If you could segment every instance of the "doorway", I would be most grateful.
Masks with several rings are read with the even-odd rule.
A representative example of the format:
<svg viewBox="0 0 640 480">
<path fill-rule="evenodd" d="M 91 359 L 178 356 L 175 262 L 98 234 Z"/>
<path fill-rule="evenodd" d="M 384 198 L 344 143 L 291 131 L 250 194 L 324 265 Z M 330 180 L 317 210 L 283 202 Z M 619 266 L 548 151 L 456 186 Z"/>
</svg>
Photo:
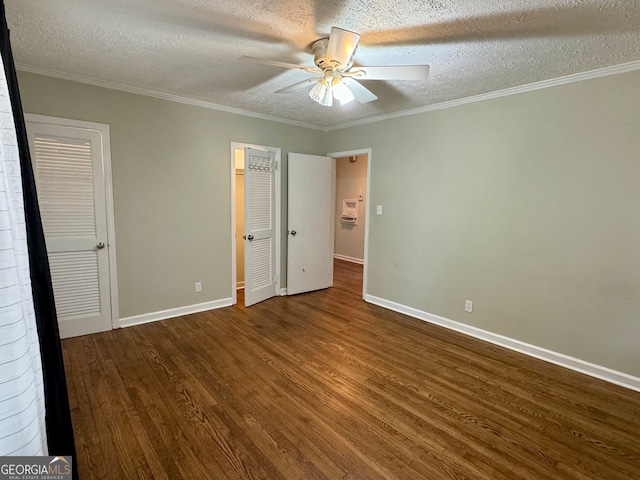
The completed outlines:
<svg viewBox="0 0 640 480">
<path fill-rule="evenodd" d="M 370 178 L 370 167 L 371 153 L 370 149 L 329 154 L 336 159 L 336 167 L 334 229 L 334 268 L 333 287 L 364 297 L 366 290 L 366 268 L 368 247 L 369 215 L 368 195 Z"/>
<path fill-rule="evenodd" d="M 280 293 L 281 233 L 281 175 L 280 160 L 281 150 L 277 148 L 236 142 L 231 142 L 231 193 L 232 297 L 232 303 L 236 304 L 240 300 L 245 306 L 269 297 Z M 261 233 L 268 231 L 272 232 L 268 238 L 263 239 Z M 273 182 L 266 183 L 259 177 L 270 177 Z M 254 215 L 247 216 L 247 206 Z M 265 222 L 269 223 L 269 228 L 265 229 Z M 266 290 L 271 291 L 270 295 L 265 295 Z M 254 221 L 259 217 L 259 222 Z"/>
<path fill-rule="evenodd" d="M 235 256 L 236 262 L 236 266 L 235 270 L 236 274 L 235 290 L 242 293 L 245 284 L 244 277 L 244 242 L 243 238 L 244 232 L 244 150 L 239 148 L 234 150 L 235 172 L 235 194 L 236 210 L 235 217 L 236 223 L 235 230 L 235 242 L 236 252 Z"/>
</svg>

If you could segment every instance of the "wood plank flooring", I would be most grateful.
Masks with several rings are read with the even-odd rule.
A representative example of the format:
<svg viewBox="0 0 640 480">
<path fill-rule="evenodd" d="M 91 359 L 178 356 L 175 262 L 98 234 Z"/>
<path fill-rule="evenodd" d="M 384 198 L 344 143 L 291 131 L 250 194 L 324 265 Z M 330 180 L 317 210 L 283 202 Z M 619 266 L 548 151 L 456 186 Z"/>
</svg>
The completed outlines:
<svg viewBox="0 0 640 480">
<path fill-rule="evenodd" d="M 359 295 L 337 287 L 308 294 L 275 298 L 246 309 L 236 306 L 110 332 L 65 340 L 63 345 L 77 449 L 80 478 L 147 479 L 567 479 L 640 479 L 640 394 L 362 302 Z"/>
<path fill-rule="evenodd" d="M 353 263 L 341 260 L 334 259 L 334 270 L 333 287 L 350 292 L 362 298 L 363 278 L 363 265 Z"/>
</svg>

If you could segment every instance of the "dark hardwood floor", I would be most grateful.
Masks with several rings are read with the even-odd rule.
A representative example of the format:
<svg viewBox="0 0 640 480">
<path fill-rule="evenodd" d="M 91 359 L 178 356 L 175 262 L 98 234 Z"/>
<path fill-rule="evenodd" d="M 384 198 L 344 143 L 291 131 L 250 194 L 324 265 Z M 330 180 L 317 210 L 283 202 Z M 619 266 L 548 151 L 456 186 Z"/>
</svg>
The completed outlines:
<svg viewBox="0 0 640 480">
<path fill-rule="evenodd" d="M 363 265 L 361 265 L 341 260 L 334 259 L 334 268 L 333 287 L 350 292 L 362 298 L 363 278 Z"/>
<path fill-rule="evenodd" d="M 359 295 L 337 287 L 292 297 L 277 297 L 246 309 L 239 306 L 63 341 L 77 450 L 80 478 L 224 479 L 572 479 L 640 479 L 640 394 L 362 302 Z"/>
</svg>

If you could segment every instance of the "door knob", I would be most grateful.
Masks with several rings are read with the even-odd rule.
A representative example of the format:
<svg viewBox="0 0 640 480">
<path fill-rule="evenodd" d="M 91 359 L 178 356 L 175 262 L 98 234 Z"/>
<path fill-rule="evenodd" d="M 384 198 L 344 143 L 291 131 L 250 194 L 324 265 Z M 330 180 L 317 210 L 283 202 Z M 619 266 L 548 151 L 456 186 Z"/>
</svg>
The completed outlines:
<svg viewBox="0 0 640 480">
<path fill-rule="evenodd" d="M 293 236 L 294 236 L 298 233 L 294 230 L 291 230 L 290 234 Z"/>
<path fill-rule="evenodd" d="M 98 249 L 102 249 L 106 246 L 105 245 L 103 242 L 99 242 L 96 244 L 96 248 Z"/>
<path fill-rule="evenodd" d="M 247 239 L 247 236 L 245 235 L 244 234 L 242 238 L 245 240 Z"/>
<path fill-rule="evenodd" d="M 254 238 L 254 236 L 252 235 L 248 235 L 247 239 L 250 241 L 252 241 Z"/>
</svg>

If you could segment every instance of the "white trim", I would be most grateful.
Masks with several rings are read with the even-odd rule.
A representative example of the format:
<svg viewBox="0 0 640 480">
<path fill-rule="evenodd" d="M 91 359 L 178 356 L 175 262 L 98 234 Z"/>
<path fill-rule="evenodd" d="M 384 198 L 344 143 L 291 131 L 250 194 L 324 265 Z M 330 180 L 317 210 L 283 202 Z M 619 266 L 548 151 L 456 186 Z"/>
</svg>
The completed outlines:
<svg viewBox="0 0 640 480">
<path fill-rule="evenodd" d="M 181 307 L 155 312 L 145 314 L 122 318 L 119 323 L 119 327 L 124 328 L 158 321 L 196 313 L 227 307 L 232 305 L 232 298 L 225 298 L 218 300 Z"/>
<path fill-rule="evenodd" d="M 282 228 L 281 218 L 282 206 L 282 162 L 281 149 L 279 148 L 275 148 L 276 153 L 275 190 L 276 197 L 275 201 L 276 217 L 276 246 L 275 244 L 276 252 L 276 292 L 280 291 L 281 279 L 281 272 Z"/>
<path fill-rule="evenodd" d="M 365 295 L 365 301 L 409 316 L 459 332 L 484 341 L 573 370 L 635 391 L 640 391 L 640 378 L 563 354 L 484 330 L 442 317 L 371 295 Z"/>
<path fill-rule="evenodd" d="M 344 255 L 334 253 L 334 259 L 340 260 L 356 264 L 364 265 L 364 259 L 361 259 Z"/>
<path fill-rule="evenodd" d="M 370 225 L 370 215 L 371 203 L 370 199 L 371 181 L 371 173 L 373 165 L 372 150 L 371 148 L 365 148 L 354 150 L 331 153 L 327 155 L 334 158 L 342 158 L 355 155 L 367 155 L 367 172 L 365 198 L 366 205 L 365 214 L 364 254 L 363 265 L 363 291 L 362 298 L 366 300 L 368 280 L 369 243 Z"/>
<path fill-rule="evenodd" d="M 109 81 L 101 80 L 90 77 L 31 66 L 25 64 L 17 63 L 15 68 L 20 71 L 71 81 L 134 94 L 146 96 L 188 105 L 256 118 L 264 120 L 287 124 L 317 130 L 325 130 L 326 127 L 305 122 L 288 119 L 276 116 L 258 113 L 236 108 L 188 98 L 176 95 L 159 92 L 152 90 Z"/>
<path fill-rule="evenodd" d="M 327 132 L 365 124 L 374 123 L 390 119 L 418 114 L 436 110 L 440 110 L 467 104 L 543 89 L 597 78 L 640 70 L 640 60 L 628 63 L 621 64 L 546 80 L 472 96 L 401 111 L 329 126 L 323 129 Z"/>
<path fill-rule="evenodd" d="M 105 178 L 105 190 L 107 209 L 107 235 L 109 252 L 111 299 L 112 328 L 118 328 L 119 320 L 119 301 L 118 290 L 116 252 L 115 217 L 113 194 L 110 140 L 110 129 L 109 125 L 104 125 L 103 136 L 103 142 L 104 150 L 103 155 Z"/>
<path fill-rule="evenodd" d="M 104 174 L 107 230 L 107 238 L 109 265 L 110 297 L 111 309 L 111 325 L 113 329 L 119 328 L 119 306 L 116 246 L 115 223 L 113 186 L 111 162 L 110 133 L 110 126 L 106 124 L 37 114 L 24 113 L 25 122 L 53 125 L 99 131 L 102 136 L 102 154 Z"/>
<path fill-rule="evenodd" d="M 230 146 L 231 164 L 230 170 L 231 176 L 230 182 L 231 188 L 230 198 L 231 212 L 230 216 L 231 250 L 231 296 L 232 306 L 237 303 L 237 265 L 236 256 L 237 254 L 236 241 L 236 178 L 237 172 L 235 162 L 235 147 L 233 141 Z"/>
<path fill-rule="evenodd" d="M 332 260 L 335 253 L 335 227 L 336 219 L 335 220 L 336 205 L 337 171 L 336 158 L 331 158 L 332 166 L 331 182 L 332 184 L 332 192 L 330 204 L 330 215 L 331 219 L 330 226 L 330 250 Z M 334 271 L 334 263 L 331 259 L 330 266 L 330 287 L 333 287 Z"/>
<path fill-rule="evenodd" d="M 236 183 L 235 150 L 247 147 L 262 150 L 275 152 L 275 160 L 276 164 L 275 177 L 275 223 L 276 235 L 275 239 L 276 259 L 276 267 L 275 271 L 276 279 L 276 296 L 281 289 L 281 233 L 282 169 L 281 148 L 232 141 L 230 144 L 231 166 L 230 164 L 231 176 L 231 237 L 232 253 L 231 251 L 232 269 L 231 281 L 232 289 L 232 303 L 234 306 L 237 302 L 237 288 L 236 239 L 235 235 L 236 227 Z"/>
<path fill-rule="evenodd" d="M 29 113 L 25 113 L 25 120 L 34 123 L 50 124 L 62 126 L 102 131 L 106 126 L 108 131 L 109 125 L 105 124 L 86 121 L 52 116 Z"/>
<path fill-rule="evenodd" d="M 281 288 L 279 291 L 279 295 L 282 296 L 286 296 L 287 294 L 287 289 L 285 288 Z"/>
</svg>

